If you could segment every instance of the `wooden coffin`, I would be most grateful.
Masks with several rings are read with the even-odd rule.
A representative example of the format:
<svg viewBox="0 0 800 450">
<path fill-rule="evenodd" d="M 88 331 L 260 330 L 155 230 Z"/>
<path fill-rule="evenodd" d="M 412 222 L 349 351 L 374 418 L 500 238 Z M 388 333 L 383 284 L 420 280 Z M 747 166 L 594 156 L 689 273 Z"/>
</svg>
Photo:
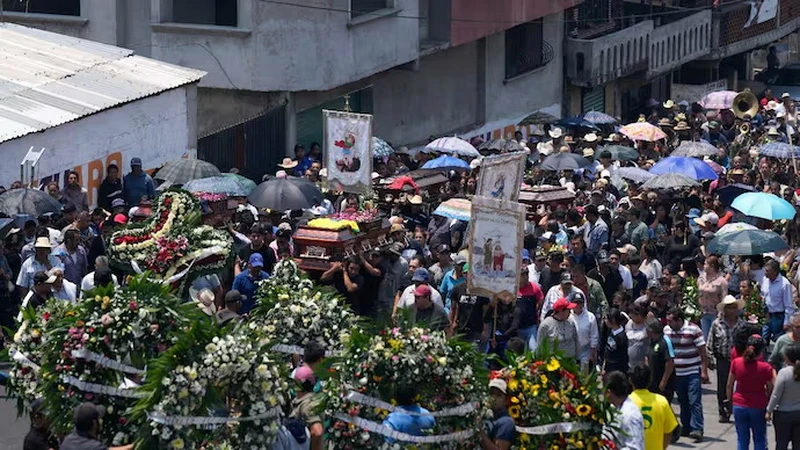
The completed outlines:
<svg viewBox="0 0 800 450">
<path fill-rule="evenodd" d="M 373 248 L 386 245 L 390 226 L 388 219 L 378 218 L 371 222 L 358 224 L 361 232 L 355 233 L 349 229 L 337 230 L 330 230 L 300 225 L 292 238 L 298 249 L 300 268 L 307 271 L 325 271 L 329 269 L 332 262 L 341 261 L 348 256 L 354 256 L 368 251 Z"/>
</svg>

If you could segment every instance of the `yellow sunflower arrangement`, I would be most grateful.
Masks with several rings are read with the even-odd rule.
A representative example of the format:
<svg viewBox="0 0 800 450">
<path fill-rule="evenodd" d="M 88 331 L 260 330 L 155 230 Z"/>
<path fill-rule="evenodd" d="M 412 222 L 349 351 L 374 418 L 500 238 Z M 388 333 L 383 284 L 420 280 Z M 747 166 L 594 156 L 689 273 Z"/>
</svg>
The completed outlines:
<svg viewBox="0 0 800 450">
<path fill-rule="evenodd" d="M 544 345 L 534 354 L 520 355 L 501 371 L 492 373 L 492 377 L 502 378 L 507 382 L 509 403 L 508 412 L 517 425 L 518 439 L 514 448 L 519 450 L 552 449 L 564 450 L 579 449 L 615 449 L 617 444 L 603 437 L 604 425 L 613 423 L 615 409 L 605 399 L 602 386 L 597 376 L 581 372 L 575 361 L 552 352 Z"/>
</svg>

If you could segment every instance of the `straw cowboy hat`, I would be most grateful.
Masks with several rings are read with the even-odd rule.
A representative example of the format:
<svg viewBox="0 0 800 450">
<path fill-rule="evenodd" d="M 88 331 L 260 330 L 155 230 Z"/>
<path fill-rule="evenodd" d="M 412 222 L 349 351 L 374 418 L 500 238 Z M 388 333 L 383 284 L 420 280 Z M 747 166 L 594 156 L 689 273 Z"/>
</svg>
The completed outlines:
<svg viewBox="0 0 800 450">
<path fill-rule="evenodd" d="M 590 132 L 583 137 L 583 140 L 588 143 L 593 143 L 597 141 L 598 141 L 598 137 L 594 132 Z"/>
<path fill-rule="evenodd" d="M 550 155 L 554 150 L 553 146 L 551 142 L 547 142 L 543 143 L 541 142 L 537 144 L 536 148 L 539 153 L 546 156 Z"/>
<path fill-rule="evenodd" d="M 590 148 L 585 148 L 582 150 L 582 154 L 584 158 L 590 158 L 594 156 L 596 154 L 595 153 L 594 149 Z"/>
<path fill-rule="evenodd" d="M 780 134 L 778 131 L 776 127 L 769 127 L 767 134 L 767 135 L 772 136 L 780 136 Z"/>
<path fill-rule="evenodd" d="M 566 144 L 573 144 L 575 143 L 574 139 L 571 135 L 568 135 L 564 136 L 563 142 Z"/>
<path fill-rule="evenodd" d="M 293 161 L 292 159 L 287 157 L 288 158 L 283 158 L 282 162 L 277 165 L 280 167 L 286 169 L 290 169 L 295 167 L 299 164 L 297 161 Z"/>
<path fill-rule="evenodd" d="M 413 195 L 413 196 L 409 198 L 408 202 L 413 205 L 419 205 L 423 203 L 423 200 L 421 196 L 419 195 Z"/>
<path fill-rule="evenodd" d="M 663 107 L 666 109 L 670 109 L 674 108 L 675 104 L 671 99 L 669 99 L 663 103 Z"/>
<path fill-rule="evenodd" d="M 51 244 L 49 238 L 45 237 L 40 237 L 38 238 L 37 238 L 34 244 L 34 248 L 44 248 L 51 249 Z"/>
<path fill-rule="evenodd" d="M 620 135 L 617 133 L 611 133 L 608 137 L 604 139 L 605 141 L 612 142 L 619 142 L 620 140 Z"/>
<path fill-rule="evenodd" d="M 189 293 L 190 297 L 205 314 L 213 317 L 217 311 L 214 303 L 215 295 L 211 289 L 205 288 L 198 290 L 190 288 Z"/>
<path fill-rule="evenodd" d="M 548 131 L 549 136 L 554 139 L 557 139 L 563 136 L 563 130 L 557 127 Z"/>
<path fill-rule="evenodd" d="M 680 121 L 674 128 L 675 131 L 687 131 L 692 129 L 688 126 L 687 122 L 683 121 Z"/>
<path fill-rule="evenodd" d="M 718 312 L 722 312 L 727 305 L 737 304 L 737 309 L 741 310 L 744 309 L 745 303 L 744 299 L 737 299 L 731 295 L 727 295 L 718 305 L 717 303 L 717 308 Z"/>
<path fill-rule="evenodd" d="M 658 125 L 658 126 L 663 127 L 667 127 L 671 128 L 674 126 L 668 118 L 663 118 L 659 120 Z"/>
</svg>

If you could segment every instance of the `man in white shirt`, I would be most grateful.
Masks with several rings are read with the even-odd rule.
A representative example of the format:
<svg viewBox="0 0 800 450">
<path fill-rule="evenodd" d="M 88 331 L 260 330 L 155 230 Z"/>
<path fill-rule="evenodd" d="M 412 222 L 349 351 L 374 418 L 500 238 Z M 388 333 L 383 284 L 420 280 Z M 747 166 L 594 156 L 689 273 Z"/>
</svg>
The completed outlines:
<svg viewBox="0 0 800 450">
<path fill-rule="evenodd" d="M 54 268 L 47 272 L 48 278 L 45 283 L 51 285 L 52 297 L 73 303 L 73 304 L 77 302 L 77 285 L 64 278 L 63 269 L 59 268 Z"/>
<path fill-rule="evenodd" d="M 431 279 L 430 272 L 424 268 L 420 268 L 415 270 L 411 280 L 412 284 L 404 289 L 397 299 L 392 316 L 395 321 L 398 313 L 397 310 L 411 308 L 415 305 L 415 298 L 414 291 L 421 285 L 427 285 L 431 287 L 431 301 L 436 304 L 444 308 L 444 304 L 440 293 L 430 285 Z"/>
<path fill-rule="evenodd" d="M 622 286 L 625 290 L 630 291 L 633 289 L 633 280 L 632 275 L 629 268 L 627 268 L 624 264 L 620 264 L 621 258 L 621 253 L 617 248 L 611 251 L 609 258 L 612 269 L 618 270 L 622 279 Z"/>
<path fill-rule="evenodd" d="M 570 273 L 565 271 L 561 274 L 560 283 L 561 284 L 551 287 L 548 291 L 545 296 L 540 316 L 540 324 L 553 308 L 553 306 L 558 299 L 567 298 L 576 293 L 581 293 L 580 289 L 575 287 Z"/>
<path fill-rule="evenodd" d="M 102 255 L 95 258 L 95 271 L 90 272 L 82 278 L 81 285 L 81 291 L 80 296 L 83 297 L 83 293 L 87 291 L 91 290 L 95 288 L 95 275 L 98 270 L 103 269 L 109 270 L 109 266 L 108 257 Z M 118 286 L 118 280 L 116 275 L 112 275 L 114 286 Z"/>
<path fill-rule="evenodd" d="M 576 326 L 578 334 L 578 356 L 582 368 L 593 367 L 597 354 L 597 350 L 599 342 L 599 331 L 596 316 L 585 308 L 586 299 L 583 292 L 572 293 L 570 301 L 577 306 L 572 310 L 571 317 Z"/>
<path fill-rule="evenodd" d="M 538 248 L 535 254 L 534 262 L 528 266 L 529 272 L 529 282 L 534 283 L 541 286 L 540 283 L 540 278 L 542 271 L 547 265 L 547 254 L 543 251 Z"/>
<path fill-rule="evenodd" d="M 628 397 L 629 387 L 629 383 L 626 375 L 619 371 L 615 371 L 608 374 L 606 380 L 607 397 L 612 404 L 620 411 L 615 420 L 621 432 L 615 433 L 618 443 L 617 449 L 621 450 L 644 450 L 644 421 L 642 413 L 638 406 Z"/>
<path fill-rule="evenodd" d="M 790 319 L 796 310 L 793 302 L 792 287 L 790 283 L 784 276 L 780 274 L 780 267 L 778 262 L 774 260 L 769 260 L 764 265 L 764 275 L 760 283 L 760 291 L 766 308 L 768 313 L 767 320 L 762 329 L 762 336 L 768 344 L 771 339 L 775 340 L 783 334 L 790 326 Z"/>
</svg>

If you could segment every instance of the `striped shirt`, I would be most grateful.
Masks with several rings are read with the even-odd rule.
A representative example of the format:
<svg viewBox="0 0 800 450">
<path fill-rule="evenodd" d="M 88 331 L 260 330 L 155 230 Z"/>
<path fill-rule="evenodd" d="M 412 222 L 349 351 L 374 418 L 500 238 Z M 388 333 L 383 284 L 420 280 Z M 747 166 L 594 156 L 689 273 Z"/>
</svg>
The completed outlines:
<svg viewBox="0 0 800 450">
<path fill-rule="evenodd" d="M 677 331 L 673 330 L 669 325 L 664 328 L 664 335 L 670 338 L 673 344 L 675 354 L 674 358 L 675 372 L 675 376 L 685 376 L 699 374 L 702 362 L 701 355 L 701 348 L 706 345 L 701 329 L 696 325 L 684 320 L 682 327 Z"/>
</svg>

